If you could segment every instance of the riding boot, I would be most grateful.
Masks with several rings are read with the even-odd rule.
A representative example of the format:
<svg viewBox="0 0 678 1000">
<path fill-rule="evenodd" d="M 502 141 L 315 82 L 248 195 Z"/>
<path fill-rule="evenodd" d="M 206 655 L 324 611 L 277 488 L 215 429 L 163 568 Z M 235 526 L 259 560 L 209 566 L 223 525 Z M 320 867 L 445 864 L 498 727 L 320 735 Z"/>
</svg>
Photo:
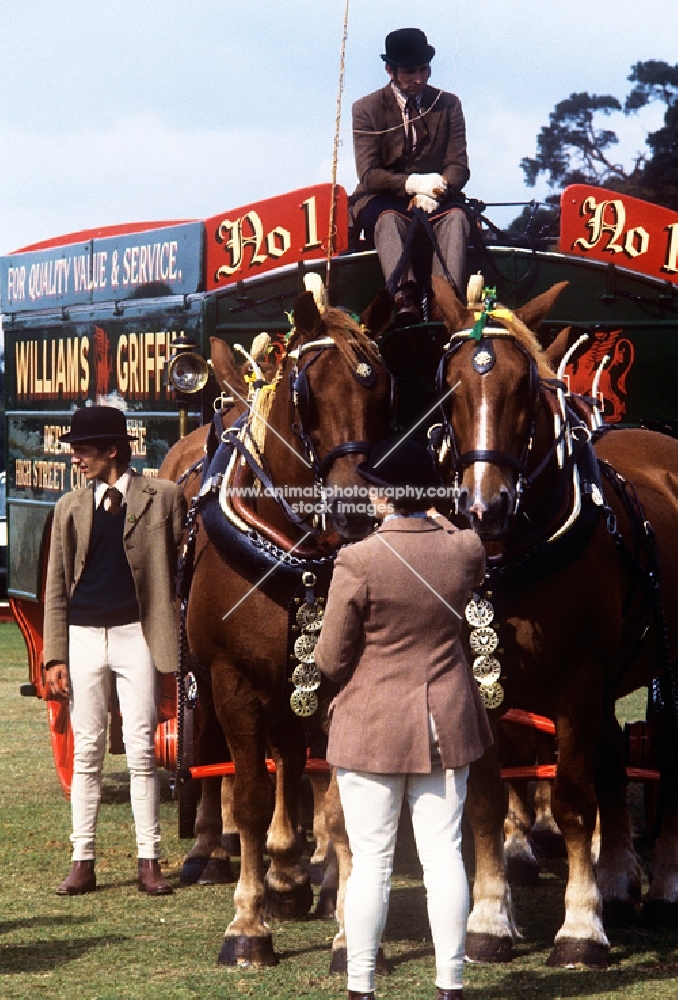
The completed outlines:
<svg viewBox="0 0 678 1000">
<path fill-rule="evenodd" d="M 462 988 L 448 989 L 443 989 L 437 986 L 437 991 L 436 1000 L 463 1000 L 463 992 Z"/>
<path fill-rule="evenodd" d="M 416 282 L 408 281 L 399 287 L 394 295 L 395 312 L 394 325 L 400 327 L 422 323 L 421 295 Z"/>
<path fill-rule="evenodd" d="M 348 990 L 348 1000 L 375 1000 L 375 992 L 369 992 L 365 993 Z"/>
<path fill-rule="evenodd" d="M 139 859 L 138 864 L 138 890 L 152 896 L 168 895 L 173 893 L 173 889 L 164 878 L 160 870 L 158 861 L 154 859 Z"/>
<path fill-rule="evenodd" d="M 96 889 L 95 860 L 85 860 L 83 861 L 74 861 L 70 872 L 66 879 L 59 885 L 55 891 L 59 895 L 79 895 L 91 892 Z"/>
</svg>

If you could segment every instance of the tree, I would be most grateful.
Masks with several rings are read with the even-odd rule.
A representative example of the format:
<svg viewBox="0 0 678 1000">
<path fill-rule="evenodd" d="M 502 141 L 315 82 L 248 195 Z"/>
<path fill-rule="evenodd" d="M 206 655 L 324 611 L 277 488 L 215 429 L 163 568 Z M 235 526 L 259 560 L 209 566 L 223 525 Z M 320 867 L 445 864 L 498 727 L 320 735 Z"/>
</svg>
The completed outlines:
<svg viewBox="0 0 678 1000">
<path fill-rule="evenodd" d="M 635 85 L 627 97 L 624 106 L 614 95 L 591 95 L 585 92 L 571 94 L 569 98 L 559 103 L 549 117 L 549 125 L 542 128 L 537 138 L 537 154 L 535 158 L 524 157 L 520 164 L 528 185 L 533 187 L 540 174 L 545 174 L 550 188 L 561 189 L 572 183 L 588 183 L 606 187 L 678 209 L 678 68 L 660 60 L 635 63 L 628 78 Z M 638 153 L 629 169 L 612 161 L 611 150 L 618 142 L 617 134 L 611 129 L 598 127 L 595 120 L 602 115 L 608 117 L 616 112 L 634 113 L 657 99 L 667 104 L 663 128 L 649 135 L 647 141 L 648 151 Z"/>
</svg>

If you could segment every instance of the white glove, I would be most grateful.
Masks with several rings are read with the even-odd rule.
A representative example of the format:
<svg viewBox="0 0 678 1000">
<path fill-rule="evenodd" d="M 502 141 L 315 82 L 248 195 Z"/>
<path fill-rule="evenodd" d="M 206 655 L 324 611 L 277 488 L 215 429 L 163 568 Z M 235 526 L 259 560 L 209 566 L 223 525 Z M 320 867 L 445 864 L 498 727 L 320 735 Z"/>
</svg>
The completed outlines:
<svg viewBox="0 0 678 1000">
<path fill-rule="evenodd" d="M 413 198 L 410 204 L 422 210 L 428 214 L 431 214 L 439 208 L 439 202 L 434 198 L 432 198 L 425 194 L 416 194 Z"/>
<path fill-rule="evenodd" d="M 444 177 L 440 173 L 418 174 L 414 173 L 409 176 L 406 181 L 405 186 L 406 193 L 413 195 L 425 195 L 432 199 L 443 195 L 447 187 L 447 183 Z"/>
</svg>

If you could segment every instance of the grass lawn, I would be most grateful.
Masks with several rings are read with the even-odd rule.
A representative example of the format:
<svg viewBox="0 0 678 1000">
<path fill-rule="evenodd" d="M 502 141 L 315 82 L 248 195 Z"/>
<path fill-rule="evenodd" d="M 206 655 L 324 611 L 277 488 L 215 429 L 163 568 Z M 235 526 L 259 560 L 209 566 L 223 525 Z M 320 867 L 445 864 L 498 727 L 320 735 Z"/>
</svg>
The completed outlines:
<svg viewBox="0 0 678 1000">
<path fill-rule="evenodd" d="M 163 868 L 177 890 L 173 896 L 151 899 L 137 891 L 133 830 L 124 758 L 108 757 L 99 826 L 98 891 L 85 897 L 60 898 L 52 891 L 69 870 L 70 814 L 54 773 L 44 703 L 19 697 L 19 684 L 26 680 L 26 657 L 22 638 L 14 625 L 0 624 L 0 798 L 0 1000 L 29 997 L 80 1000 L 182 1000 L 186 998 L 241 997 L 331 1000 L 346 997 L 345 980 L 328 974 L 330 944 L 336 924 L 311 919 L 273 926 L 275 947 L 282 961 L 270 970 L 226 969 L 216 965 L 222 934 L 233 913 L 233 886 L 179 888 L 179 871 L 188 842 L 176 838 L 176 811 L 163 778 Z M 515 891 L 516 917 L 524 936 L 508 966 L 468 966 L 465 990 L 466 1000 L 630 998 L 660 1000 L 678 997 L 678 936 L 677 931 L 611 930 L 611 968 L 605 972 L 546 969 L 545 964 L 554 934 L 562 918 L 564 862 L 547 864 L 539 888 Z M 432 947 L 426 918 L 424 894 L 412 856 L 406 846 L 400 851 L 384 945 L 393 973 L 379 982 L 377 996 L 414 1000 L 434 997 Z M 621 710 L 626 718 L 644 716 L 643 694 L 625 700 Z M 633 807 L 642 821 L 642 794 L 636 787 L 631 794 Z"/>
</svg>

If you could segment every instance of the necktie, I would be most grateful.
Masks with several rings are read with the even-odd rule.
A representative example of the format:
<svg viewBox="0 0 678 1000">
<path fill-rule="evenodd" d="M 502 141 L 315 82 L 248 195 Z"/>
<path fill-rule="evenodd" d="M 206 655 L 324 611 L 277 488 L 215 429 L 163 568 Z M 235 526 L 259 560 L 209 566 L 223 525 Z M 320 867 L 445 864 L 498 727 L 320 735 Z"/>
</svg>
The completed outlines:
<svg viewBox="0 0 678 1000">
<path fill-rule="evenodd" d="M 421 111 L 414 96 L 407 99 L 406 110 L 408 121 L 408 130 L 407 143 L 409 152 L 416 152 L 421 146 L 428 134 L 428 129 L 425 123 L 425 119 L 421 117 Z"/>
<path fill-rule="evenodd" d="M 116 487 L 109 487 L 104 494 L 104 508 L 109 515 L 114 516 L 121 510 L 122 494 Z"/>
</svg>

